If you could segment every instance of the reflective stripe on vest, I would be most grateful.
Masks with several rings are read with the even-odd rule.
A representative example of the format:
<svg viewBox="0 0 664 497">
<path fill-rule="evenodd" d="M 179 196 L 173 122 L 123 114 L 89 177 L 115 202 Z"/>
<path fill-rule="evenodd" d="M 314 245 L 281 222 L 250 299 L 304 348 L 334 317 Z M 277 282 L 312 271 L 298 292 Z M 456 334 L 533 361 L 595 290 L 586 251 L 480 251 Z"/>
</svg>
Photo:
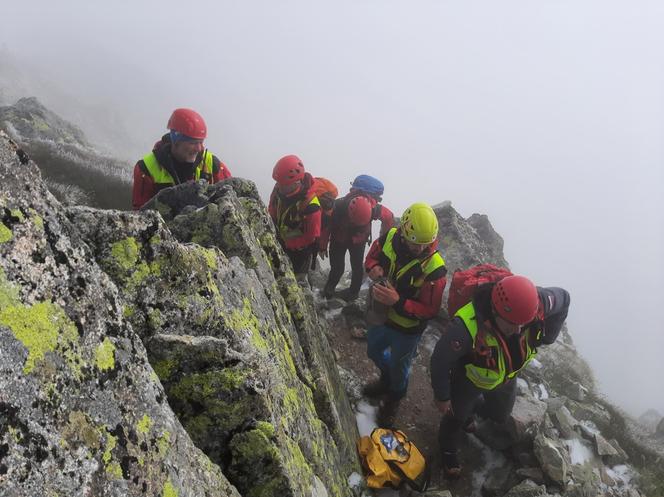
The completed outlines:
<svg viewBox="0 0 664 497">
<path fill-rule="evenodd" d="M 284 240 L 295 238 L 303 235 L 302 225 L 303 217 L 300 212 L 302 200 L 287 207 L 282 214 L 278 215 L 278 224 L 280 236 Z M 320 207 L 320 203 L 318 197 L 314 196 L 307 205 L 316 205 Z M 277 213 L 281 208 L 281 203 L 280 199 L 277 199 Z M 294 212 L 291 209 L 296 208 Z M 292 217 L 288 218 L 289 214 Z"/>
<path fill-rule="evenodd" d="M 167 184 L 174 185 L 176 184 L 174 179 L 171 175 L 158 161 L 154 153 L 152 152 L 144 156 L 143 160 L 151 177 L 156 184 Z M 213 154 L 206 150 L 205 149 L 202 160 L 199 163 L 194 172 L 194 179 L 196 180 L 201 179 L 201 175 L 211 183 L 213 180 Z"/>
<path fill-rule="evenodd" d="M 487 390 L 491 390 L 499 386 L 507 379 L 512 379 L 534 358 L 537 353 L 536 349 L 530 347 L 528 336 L 521 338 L 525 341 L 526 347 L 526 358 L 522 366 L 517 370 L 507 374 L 504 351 L 495 336 L 488 332 L 484 336 L 484 344 L 495 351 L 496 355 L 496 364 L 495 368 L 487 368 L 470 363 L 465 365 L 466 374 L 468 378 L 476 387 Z M 462 319 L 471 337 L 474 351 L 477 346 L 477 341 L 478 327 L 474 305 L 471 301 L 456 312 L 455 316 Z M 526 334 L 531 332 L 527 329 Z"/>
<path fill-rule="evenodd" d="M 385 242 L 382 248 L 382 252 L 388 259 L 390 263 L 388 270 L 387 278 L 392 281 L 398 282 L 415 266 L 420 265 L 422 271 L 416 280 L 412 278 L 409 284 L 411 287 L 419 289 L 423 284 L 427 277 L 436 270 L 445 265 L 444 260 L 438 251 L 434 252 L 431 256 L 424 260 L 414 259 L 397 271 L 396 266 L 397 255 L 392 242 L 398 228 L 391 228 L 387 234 Z M 388 312 L 388 319 L 402 327 L 407 328 L 413 328 L 419 325 L 422 320 L 401 315 L 392 306 Z"/>
</svg>

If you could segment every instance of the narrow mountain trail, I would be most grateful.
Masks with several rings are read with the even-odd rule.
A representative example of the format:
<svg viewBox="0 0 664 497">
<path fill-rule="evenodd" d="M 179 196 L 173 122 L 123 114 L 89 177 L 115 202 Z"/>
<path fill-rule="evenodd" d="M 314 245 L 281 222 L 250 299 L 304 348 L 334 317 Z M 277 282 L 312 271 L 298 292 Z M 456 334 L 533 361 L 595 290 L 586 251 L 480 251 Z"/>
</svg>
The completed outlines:
<svg viewBox="0 0 664 497">
<path fill-rule="evenodd" d="M 437 440 L 440 415 L 434 404 L 429 375 L 429 363 L 432 352 L 440 336 L 442 327 L 439 323 L 434 323 L 425 330 L 419 345 L 417 355 L 412 367 L 407 397 L 401 402 L 395 421 L 395 427 L 405 432 L 414 442 L 424 455 L 431 470 L 430 489 L 449 490 L 456 497 L 473 497 L 481 495 L 481 487 L 492 468 L 503 465 L 503 456 L 482 444 L 475 436 L 468 435 L 460 451 L 460 460 L 464 468 L 461 478 L 453 482 L 443 478 Z M 376 402 L 362 397 L 361 386 L 378 378 L 378 371 L 366 353 L 366 339 L 354 337 L 350 330 L 354 326 L 364 327 L 361 317 L 364 302 L 362 298 L 366 294 L 364 290 L 358 302 L 341 308 L 342 302 L 335 299 L 329 302 L 318 300 L 319 312 L 330 324 L 329 340 L 339 366 L 349 373 L 347 383 L 351 384 L 349 395 L 355 411 L 358 415 L 358 424 L 361 435 L 368 435 L 375 424 Z M 420 494 L 402 489 L 399 495 L 404 496 Z M 383 490 L 376 495 L 383 495 Z"/>
</svg>

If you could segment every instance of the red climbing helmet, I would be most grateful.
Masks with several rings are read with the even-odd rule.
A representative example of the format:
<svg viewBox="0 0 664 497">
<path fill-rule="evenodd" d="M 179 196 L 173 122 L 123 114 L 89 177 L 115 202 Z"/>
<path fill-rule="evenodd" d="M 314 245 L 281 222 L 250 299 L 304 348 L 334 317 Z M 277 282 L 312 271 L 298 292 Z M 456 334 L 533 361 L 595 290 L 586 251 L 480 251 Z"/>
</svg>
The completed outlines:
<svg viewBox="0 0 664 497">
<path fill-rule="evenodd" d="M 301 160 L 296 155 L 288 155 L 281 158 L 274 167 L 272 175 L 273 179 L 280 185 L 289 185 L 302 180 L 305 174 L 305 170 Z"/>
<path fill-rule="evenodd" d="M 371 222 L 373 205 L 369 199 L 363 196 L 356 196 L 350 200 L 348 207 L 348 217 L 351 223 L 356 226 L 363 226 Z"/>
<path fill-rule="evenodd" d="M 174 110 L 168 122 L 167 127 L 169 130 L 174 131 L 192 139 L 199 140 L 204 140 L 207 135 L 207 128 L 204 120 L 197 112 L 191 109 L 183 108 L 179 108 Z"/>
<path fill-rule="evenodd" d="M 498 315 L 507 321 L 514 324 L 521 325 L 527 324 L 534 319 L 537 313 L 539 305 L 539 298 L 537 290 L 534 284 L 526 277 L 517 275 L 513 275 L 504 278 L 494 285 L 491 296 L 493 306 Z"/>
</svg>

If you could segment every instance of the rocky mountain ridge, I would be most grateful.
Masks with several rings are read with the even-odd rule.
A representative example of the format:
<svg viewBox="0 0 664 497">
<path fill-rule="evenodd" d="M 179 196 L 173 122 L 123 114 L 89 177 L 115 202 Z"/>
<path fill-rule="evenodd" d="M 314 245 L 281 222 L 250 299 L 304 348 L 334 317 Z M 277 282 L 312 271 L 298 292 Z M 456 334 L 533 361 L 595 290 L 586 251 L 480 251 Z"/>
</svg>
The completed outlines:
<svg viewBox="0 0 664 497">
<path fill-rule="evenodd" d="M 0 488 L 8 495 L 135 495 L 352 496 L 364 491 L 349 483 L 360 470 L 354 448 L 357 430 L 347 394 L 358 407 L 357 379 L 341 370 L 328 342 L 332 334 L 311 292 L 297 285 L 253 183 L 238 178 L 216 185 L 188 184 L 161 192 L 142 212 L 132 213 L 62 205 L 46 190 L 34 161 L 5 135 L 0 135 L 0 354 Z M 589 367 L 577 354 L 568 332 L 557 344 L 541 350 L 540 361 L 525 372 L 513 417 L 504 428 L 482 424 L 476 440 L 489 455 L 487 472 L 470 472 L 468 486 L 456 488 L 440 480 L 428 494 L 507 496 L 547 495 L 610 496 L 662 495 L 662 445 L 597 393 Z M 450 271 L 485 261 L 505 265 L 501 239 L 484 215 L 463 219 L 448 202 L 435 208 L 441 225 L 441 245 Z M 448 318 L 444 309 L 427 336 L 433 342 Z M 345 310 L 337 316 L 347 326 L 346 317 L 359 315 Z"/>
</svg>

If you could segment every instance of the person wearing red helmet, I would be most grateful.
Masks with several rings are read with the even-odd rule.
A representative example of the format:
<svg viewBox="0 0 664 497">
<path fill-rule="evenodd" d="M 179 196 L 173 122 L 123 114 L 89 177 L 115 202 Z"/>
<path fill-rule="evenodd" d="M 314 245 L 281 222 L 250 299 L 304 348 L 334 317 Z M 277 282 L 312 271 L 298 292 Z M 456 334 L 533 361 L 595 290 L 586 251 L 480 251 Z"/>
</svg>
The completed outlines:
<svg viewBox="0 0 664 497">
<path fill-rule="evenodd" d="M 204 120 L 198 113 L 190 109 L 178 108 L 172 114 L 166 127 L 170 130 L 154 146 L 152 152 L 137 162 L 134 168 L 134 176 L 132 202 L 134 209 L 139 209 L 162 189 L 193 180 L 206 180 L 210 183 L 215 183 L 232 176 L 226 165 L 204 147 L 204 141 L 207 136 L 207 128 Z"/>
<path fill-rule="evenodd" d="M 371 224 L 373 220 L 381 220 L 380 236 L 384 234 L 394 226 L 394 217 L 392 212 L 386 207 L 380 204 L 377 199 L 361 190 L 351 188 L 350 192 L 344 197 L 336 200 L 329 225 L 329 229 L 325 230 L 321 236 L 321 246 L 323 250 L 327 249 L 329 241 L 330 272 L 322 294 L 327 298 L 334 297 L 336 287 L 344 273 L 346 252 L 350 254 L 351 272 L 351 283 L 349 288 L 339 292 L 339 296 L 349 302 L 358 298 L 364 275 L 364 269 L 363 265 L 365 248 L 371 237 Z"/>
<path fill-rule="evenodd" d="M 462 470 L 457 457 L 457 450 L 463 430 L 472 432 L 475 426 L 474 413 L 499 423 L 506 421 L 511 413 L 516 397 L 516 377 L 535 357 L 539 346 L 553 344 L 557 338 L 567 316 L 570 303 L 569 293 L 565 289 L 555 287 L 545 288 L 537 287 L 525 276 L 511 275 L 495 283 L 484 284 L 477 289 L 471 301 L 456 312 L 448 328 L 436 345 L 431 358 L 430 368 L 431 380 L 435 401 L 442 415 L 439 432 L 439 442 L 442 453 L 444 474 L 449 478 L 457 478 Z"/>
<path fill-rule="evenodd" d="M 274 167 L 272 176 L 276 183 L 271 195 L 268 207 L 269 213 L 276 227 L 278 239 L 292 263 L 294 272 L 299 279 L 307 276 L 312 260 L 318 250 L 318 245 L 321 229 L 321 210 L 320 203 L 314 191 L 314 178 L 306 171 L 300 158 L 294 155 L 288 155 L 281 158 Z"/>
</svg>

